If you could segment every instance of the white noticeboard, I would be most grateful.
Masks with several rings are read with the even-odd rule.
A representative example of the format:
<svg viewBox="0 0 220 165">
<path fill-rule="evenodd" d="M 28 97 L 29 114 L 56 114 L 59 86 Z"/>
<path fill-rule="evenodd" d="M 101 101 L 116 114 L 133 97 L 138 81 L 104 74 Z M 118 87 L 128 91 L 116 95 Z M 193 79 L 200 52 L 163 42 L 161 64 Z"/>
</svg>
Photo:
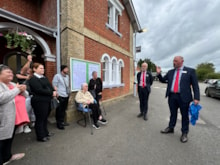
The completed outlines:
<svg viewBox="0 0 220 165">
<path fill-rule="evenodd" d="M 73 58 L 71 58 L 70 61 L 70 75 L 71 91 L 77 91 L 81 89 L 81 85 L 86 82 L 87 84 L 92 77 L 92 72 L 95 71 L 96 71 L 99 78 L 101 74 L 100 69 L 100 63 L 89 61 L 82 60 Z"/>
<path fill-rule="evenodd" d="M 90 63 L 88 63 L 88 69 L 89 79 L 93 78 L 92 77 L 92 72 L 95 71 L 97 72 L 97 76 L 100 77 L 100 73 L 99 69 L 100 71 L 100 66 L 96 64 Z"/>
</svg>

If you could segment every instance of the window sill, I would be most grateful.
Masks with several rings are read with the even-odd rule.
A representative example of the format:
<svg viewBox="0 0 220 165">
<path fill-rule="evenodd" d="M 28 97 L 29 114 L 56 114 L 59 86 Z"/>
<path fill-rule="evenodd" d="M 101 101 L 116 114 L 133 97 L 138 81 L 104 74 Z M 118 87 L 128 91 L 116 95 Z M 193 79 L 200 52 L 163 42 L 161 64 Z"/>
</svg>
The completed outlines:
<svg viewBox="0 0 220 165">
<path fill-rule="evenodd" d="M 106 27 L 111 30 L 117 35 L 120 37 L 122 37 L 122 34 L 114 29 L 115 28 L 110 27 L 112 26 L 110 25 L 107 23 L 106 22 Z"/>
<path fill-rule="evenodd" d="M 104 88 L 109 88 L 112 89 L 110 88 L 120 87 L 124 87 L 126 85 L 123 83 L 121 84 L 103 84 L 103 88 L 106 89 Z"/>
</svg>

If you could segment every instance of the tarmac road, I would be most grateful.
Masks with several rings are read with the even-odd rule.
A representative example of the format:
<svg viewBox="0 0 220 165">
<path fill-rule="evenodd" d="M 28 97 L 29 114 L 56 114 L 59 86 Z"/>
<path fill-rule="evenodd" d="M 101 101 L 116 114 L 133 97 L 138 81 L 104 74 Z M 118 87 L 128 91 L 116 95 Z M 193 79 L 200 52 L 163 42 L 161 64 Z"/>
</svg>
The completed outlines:
<svg viewBox="0 0 220 165">
<path fill-rule="evenodd" d="M 49 142 L 41 143 L 36 141 L 34 131 L 29 134 L 22 134 L 16 135 L 13 147 L 13 152 L 25 152 L 26 155 L 24 159 L 11 163 L 13 165 L 220 165 L 220 129 L 219 106 L 220 100 L 205 97 L 201 92 L 201 103 L 203 107 L 201 114 L 201 118 L 196 126 L 190 126 L 189 140 L 186 144 L 181 143 L 179 139 L 181 134 L 181 123 L 179 119 L 174 134 L 168 135 L 160 134 L 160 130 L 168 126 L 169 112 L 167 101 L 164 97 L 166 85 L 154 81 L 149 101 L 149 108 L 148 121 L 136 117 L 139 112 L 139 102 L 137 97 L 129 96 L 122 99 L 105 104 L 105 108 L 107 113 L 108 125 L 102 126 L 100 130 L 94 130 L 94 135 L 90 135 L 90 130 L 88 126 L 84 128 L 73 123 L 63 131 L 55 129 L 55 125 L 50 124 L 50 130 L 56 134 Z M 204 86 L 202 83 L 201 91 Z"/>
</svg>

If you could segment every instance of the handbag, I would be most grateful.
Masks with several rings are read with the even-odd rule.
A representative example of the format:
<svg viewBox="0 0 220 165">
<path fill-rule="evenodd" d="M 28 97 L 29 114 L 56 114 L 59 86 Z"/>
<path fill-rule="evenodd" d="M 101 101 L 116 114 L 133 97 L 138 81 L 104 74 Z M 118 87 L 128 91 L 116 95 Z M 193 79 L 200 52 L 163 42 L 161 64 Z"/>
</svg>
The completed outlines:
<svg viewBox="0 0 220 165">
<path fill-rule="evenodd" d="M 59 101 L 56 97 L 53 97 L 51 100 L 51 109 L 55 109 L 59 107 L 60 102 Z"/>
</svg>

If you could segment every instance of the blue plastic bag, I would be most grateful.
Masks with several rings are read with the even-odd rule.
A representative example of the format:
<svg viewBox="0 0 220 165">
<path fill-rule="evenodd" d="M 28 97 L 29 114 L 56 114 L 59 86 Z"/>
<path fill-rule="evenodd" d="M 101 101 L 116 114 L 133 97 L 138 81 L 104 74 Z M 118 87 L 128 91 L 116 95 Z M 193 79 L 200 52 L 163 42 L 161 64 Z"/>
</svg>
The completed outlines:
<svg viewBox="0 0 220 165">
<path fill-rule="evenodd" d="M 190 121 L 193 126 L 195 125 L 197 120 L 198 120 L 199 116 L 199 112 L 202 108 L 202 106 L 198 104 L 196 105 L 195 106 L 194 102 L 190 105 L 189 109 L 189 113 L 191 117 L 190 120 Z"/>
</svg>

